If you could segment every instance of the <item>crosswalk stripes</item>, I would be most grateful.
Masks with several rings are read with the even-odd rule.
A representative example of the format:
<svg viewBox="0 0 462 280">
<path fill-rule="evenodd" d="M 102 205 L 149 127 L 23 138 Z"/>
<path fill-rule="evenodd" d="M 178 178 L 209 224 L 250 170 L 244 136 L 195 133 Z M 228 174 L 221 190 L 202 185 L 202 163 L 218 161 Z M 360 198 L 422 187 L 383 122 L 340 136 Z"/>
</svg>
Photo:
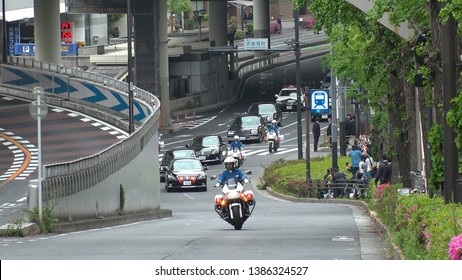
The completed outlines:
<svg viewBox="0 0 462 280">
<path fill-rule="evenodd" d="M 250 150 L 244 149 L 246 157 L 251 155 L 254 156 L 261 156 L 270 155 L 268 148 L 266 148 L 262 149 Z M 299 149 L 297 148 L 279 148 L 277 152 L 272 152 L 273 155 L 278 155 L 285 154 L 296 151 Z M 164 156 L 163 155 L 161 152 L 159 155 L 159 159 L 160 159 Z"/>
<path fill-rule="evenodd" d="M 201 126 L 211 121 L 217 117 L 218 116 L 207 117 L 209 118 L 204 118 L 201 116 L 196 116 L 196 118 L 195 119 L 191 119 L 189 122 L 185 123 L 185 127 L 188 129 L 193 129 Z"/>
</svg>

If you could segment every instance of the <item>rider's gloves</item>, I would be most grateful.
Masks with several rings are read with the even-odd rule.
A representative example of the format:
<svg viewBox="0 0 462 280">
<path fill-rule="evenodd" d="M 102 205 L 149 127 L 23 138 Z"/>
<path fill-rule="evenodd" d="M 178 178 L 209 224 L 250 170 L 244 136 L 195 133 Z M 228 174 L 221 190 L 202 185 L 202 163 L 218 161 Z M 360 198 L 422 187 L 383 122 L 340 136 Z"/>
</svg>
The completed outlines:
<svg viewBox="0 0 462 280">
<path fill-rule="evenodd" d="M 249 180 L 248 179 L 244 179 L 244 183 L 249 183 Z"/>
<path fill-rule="evenodd" d="M 216 183 L 214 187 L 220 187 L 220 184 L 218 183 Z"/>
</svg>

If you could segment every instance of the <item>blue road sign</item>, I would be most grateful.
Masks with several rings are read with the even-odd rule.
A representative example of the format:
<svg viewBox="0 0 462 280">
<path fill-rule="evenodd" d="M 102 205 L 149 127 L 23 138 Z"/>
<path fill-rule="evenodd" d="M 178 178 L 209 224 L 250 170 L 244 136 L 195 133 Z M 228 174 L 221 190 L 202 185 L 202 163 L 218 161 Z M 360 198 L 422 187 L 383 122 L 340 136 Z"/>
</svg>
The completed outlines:
<svg viewBox="0 0 462 280">
<path fill-rule="evenodd" d="M 329 90 L 319 89 L 312 89 L 311 91 L 310 89 L 311 100 L 310 105 L 311 110 L 314 111 L 321 113 L 328 113 L 329 111 Z"/>
</svg>

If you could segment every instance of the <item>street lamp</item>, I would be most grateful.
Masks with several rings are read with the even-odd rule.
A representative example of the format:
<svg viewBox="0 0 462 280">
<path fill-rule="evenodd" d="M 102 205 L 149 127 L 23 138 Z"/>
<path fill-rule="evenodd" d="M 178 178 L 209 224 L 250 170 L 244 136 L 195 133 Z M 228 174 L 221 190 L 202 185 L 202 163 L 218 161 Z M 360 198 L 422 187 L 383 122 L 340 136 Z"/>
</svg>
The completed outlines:
<svg viewBox="0 0 462 280">
<path fill-rule="evenodd" d="M 134 132 L 134 102 L 132 76 L 133 76 L 132 65 L 132 9 L 131 0 L 127 0 L 127 44 L 128 46 L 127 51 L 127 56 L 128 62 L 127 60 L 128 72 L 127 78 L 128 88 L 129 106 L 128 129 L 128 133 L 131 134 Z"/>
<path fill-rule="evenodd" d="M 200 9 L 202 10 L 197 10 L 193 11 L 193 13 L 194 17 L 198 20 L 199 24 L 199 39 L 200 43 L 202 41 L 201 24 L 203 18 L 206 13 L 206 9 Z"/>
</svg>

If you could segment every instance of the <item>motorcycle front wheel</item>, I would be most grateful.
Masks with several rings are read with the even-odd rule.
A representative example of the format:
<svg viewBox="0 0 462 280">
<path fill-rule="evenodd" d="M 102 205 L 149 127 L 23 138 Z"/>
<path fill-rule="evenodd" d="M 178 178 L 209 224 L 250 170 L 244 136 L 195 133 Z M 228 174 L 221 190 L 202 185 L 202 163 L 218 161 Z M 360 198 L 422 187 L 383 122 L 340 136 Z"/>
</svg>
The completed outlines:
<svg viewBox="0 0 462 280">
<path fill-rule="evenodd" d="M 233 221 L 233 225 L 236 230 L 240 230 L 242 227 L 242 223 L 241 221 L 239 208 L 238 206 L 234 206 L 232 209 Z"/>
<path fill-rule="evenodd" d="M 268 144 L 269 153 L 272 153 L 273 149 L 273 143 L 271 140 Z"/>
</svg>

